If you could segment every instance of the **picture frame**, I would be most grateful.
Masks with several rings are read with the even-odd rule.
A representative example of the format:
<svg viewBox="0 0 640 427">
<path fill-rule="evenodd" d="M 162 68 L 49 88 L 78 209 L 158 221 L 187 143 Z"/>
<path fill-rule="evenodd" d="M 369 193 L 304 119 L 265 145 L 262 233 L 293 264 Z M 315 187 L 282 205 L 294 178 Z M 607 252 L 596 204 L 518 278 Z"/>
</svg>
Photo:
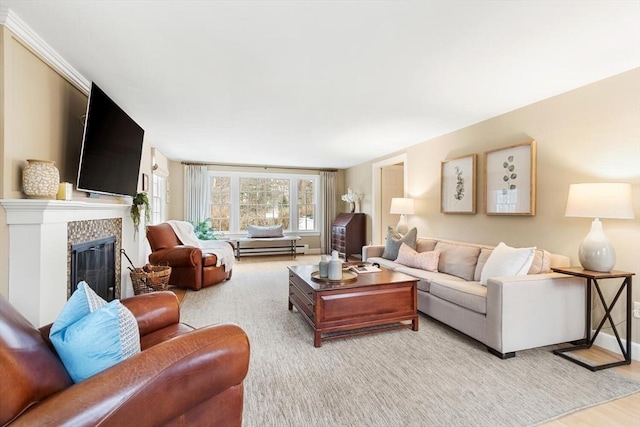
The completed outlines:
<svg viewBox="0 0 640 427">
<path fill-rule="evenodd" d="M 487 215 L 511 215 L 534 216 L 536 209 L 536 140 L 528 142 L 485 152 L 484 157 L 484 210 Z"/>
<path fill-rule="evenodd" d="M 148 174 L 144 173 L 142 175 L 142 191 L 145 192 L 149 191 L 149 178 Z"/>
<path fill-rule="evenodd" d="M 450 214 L 476 214 L 476 176 L 477 154 L 473 154 L 440 162 L 441 163 L 441 213 Z"/>
</svg>

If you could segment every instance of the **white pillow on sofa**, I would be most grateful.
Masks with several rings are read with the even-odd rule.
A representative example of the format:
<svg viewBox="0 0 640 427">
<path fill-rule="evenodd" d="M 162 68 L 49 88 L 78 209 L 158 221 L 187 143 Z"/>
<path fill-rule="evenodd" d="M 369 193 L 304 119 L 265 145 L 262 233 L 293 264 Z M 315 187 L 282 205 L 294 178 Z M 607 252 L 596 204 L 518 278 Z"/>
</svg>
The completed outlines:
<svg viewBox="0 0 640 427">
<path fill-rule="evenodd" d="M 493 250 L 487 260 L 482 270 L 481 274 L 480 283 L 485 286 L 487 285 L 487 280 L 492 277 L 526 275 L 528 272 L 534 259 L 536 247 L 524 248 L 513 248 L 501 242 Z"/>
</svg>

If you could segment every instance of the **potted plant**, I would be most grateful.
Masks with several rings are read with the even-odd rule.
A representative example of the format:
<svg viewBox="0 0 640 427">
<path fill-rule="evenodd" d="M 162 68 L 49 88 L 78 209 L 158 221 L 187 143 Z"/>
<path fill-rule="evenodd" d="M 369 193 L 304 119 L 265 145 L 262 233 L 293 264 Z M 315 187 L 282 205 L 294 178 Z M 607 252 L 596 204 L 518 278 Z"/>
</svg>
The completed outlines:
<svg viewBox="0 0 640 427">
<path fill-rule="evenodd" d="M 139 227 L 141 215 L 141 210 L 144 209 L 145 215 L 145 219 L 146 223 L 149 223 L 151 219 L 151 209 L 149 200 L 147 194 L 144 192 L 140 192 L 133 198 L 133 202 L 130 211 L 134 226 L 134 237 L 137 232 Z"/>
<path fill-rule="evenodd" d="M 194 232 L 197 238 L 201 240 L 218 240 L 220 236 L 220 233 L 215 232 L 211 225 L 212 218 L 206 218 L 205 220 L 193 222 L 192 223 L 194 227 Z"/>
</svg>

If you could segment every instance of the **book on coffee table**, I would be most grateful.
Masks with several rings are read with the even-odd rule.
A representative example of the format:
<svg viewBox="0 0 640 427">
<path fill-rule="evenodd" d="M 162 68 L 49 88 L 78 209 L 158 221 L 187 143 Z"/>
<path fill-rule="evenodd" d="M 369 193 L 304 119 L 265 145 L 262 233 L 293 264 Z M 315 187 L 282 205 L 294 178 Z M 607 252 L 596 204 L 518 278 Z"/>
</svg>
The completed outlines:
<svg viewBox="0 0 640 427">
<path fill-rule="evenodd" d="M 349 267 L 349 271 L 350 270 L 359 274 L 361 273 L 365 273 L 380 272 L 381 270 L 379 267 L 371 265 L 356 265 Z"/>
</svg>

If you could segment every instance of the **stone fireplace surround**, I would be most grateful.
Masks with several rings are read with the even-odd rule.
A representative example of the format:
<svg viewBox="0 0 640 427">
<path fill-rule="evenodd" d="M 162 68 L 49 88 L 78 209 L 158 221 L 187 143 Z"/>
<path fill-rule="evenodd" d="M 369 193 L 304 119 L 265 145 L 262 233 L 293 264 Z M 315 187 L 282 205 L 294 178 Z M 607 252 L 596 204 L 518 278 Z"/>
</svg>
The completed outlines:
<svg viewBox="0 0 640 427">
<path fill-rule="evenodd" d="M 74 234 L 69 235 L 69 222 L 77 228 L 90 230 L 105 223 L 107 229 L 113 228 L 113 224 L 121 223 L 121 246 L 136 265 L 144 265 L 145 247 L 144 233 L 139 233 L 134 240 L 134 227 L 129 213 L 130 205 L 118 203 L 96 203 L 76 201 L 41 200 L 31 199 L 3 199 L 0 203 L 5 210 L 9 234 L 9 274 L 8 299 L 24 316 L 36 326 L 40 326 L 53 322 L 67 301 L 69 275 L 68 264 L 69 240 L 75 240 Z M 121 298 L 134 295 L 127 268 L 120 268 Z M 99 220 L 120 219 L 120 221 L 101 221 Z"/>
<path fill-rule="evenodd" d="M 121 298 L 121 257 L 115 255 L 120 253 L 122 237 L 122 218 L 112 218 L 108 219 L 68 222 L 68 246 L 67 269 L 68 273 L 67 292 L 68 299 L 77 288 L 77 284 L 84 277 L 88 284 L 99 296 L 108 301 Z M 110 293 L 106 288 L 112 273 L 114 282 Z M 113 272 L 107 260 L 113 259 Z M 91 279 L 85 278 L 93 275 L 97 282 L 93 283 Z M 91 271 L 86 271 L 89 264 L 93 267 Z M 74 278 L 77 273 L 80 278 Z"/>
</svg>

